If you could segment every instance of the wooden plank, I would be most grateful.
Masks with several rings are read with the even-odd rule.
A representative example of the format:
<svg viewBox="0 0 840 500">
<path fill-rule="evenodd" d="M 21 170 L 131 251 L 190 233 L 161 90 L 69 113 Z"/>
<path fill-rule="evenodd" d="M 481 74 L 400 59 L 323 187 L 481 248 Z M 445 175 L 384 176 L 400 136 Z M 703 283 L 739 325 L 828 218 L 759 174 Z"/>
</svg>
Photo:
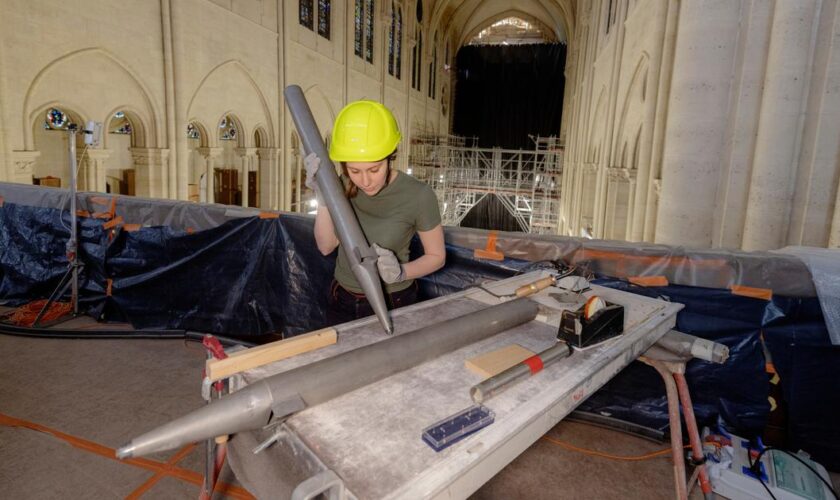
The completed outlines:
<svg viewBox="0 0 840 500">
<path fill-rule="evenodd" d="M 466 368 L 475 373 L 486 378 L 493 376 L 534 355 L 533 352 L 517 344 L 513 344 L 503 348 L 480 355 L 466 360 L 465 363 Z"/>
<path fill-rule="evenodd" d="M 337 343 L 337 334 L 335 328 L 326 328 L 294 337 L 233 353 L 228 358 L 220 360 L 216 359 L 208 360 L 206 364 L 206 375 L 212 381 L 220 380 L 240 372 Z"/>
</svg>

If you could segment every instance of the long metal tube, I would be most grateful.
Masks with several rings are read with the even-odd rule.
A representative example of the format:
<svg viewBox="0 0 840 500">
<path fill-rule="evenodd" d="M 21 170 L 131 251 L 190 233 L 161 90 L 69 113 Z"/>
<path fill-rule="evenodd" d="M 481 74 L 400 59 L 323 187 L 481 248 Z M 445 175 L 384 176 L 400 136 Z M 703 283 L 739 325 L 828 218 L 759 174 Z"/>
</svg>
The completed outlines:
<svg viewBox="0 0 840 500">
<path fill-rule="evenodd" d="M 564 342 L 561 342 L 520 363 L 513 366 L 502 372 L 487 379 L 471 388 L 470 393 L 471 397 L 475 403 L 480 403 L 517 381 L 527 378 L 541 370 L 543 367 L 570 356 L 572 351 L 571 346 Z"/>
<path fill-rule="evenodd" d="M 361 229 L 350 203 L 344 194 L 341 183 L 336 173 L 304 95 L 300 87 L 296 85 L 288 85 L 284 91 L 286 102 L 300 136 L 305 153 L 314 153 L 319 157 L 321 166 L 315 178 L 334 225 L 341 246 L 340 251 L 345 252 L 353 273 L 378 319 L 389 335 L 393 333 L 392 323 L 388 313 L 376 264 L 377 254 L 369 245 Z"/>
<path fill-rule="evenodd" d="M 70 184 L 69 188 L 70 200 L 70 218 L 71 222 L 70 233 L 66 248 L 72 275 L 71 301 L 74 315 L 78 315 L 78 297 L 79 293 L 77 255 L 78 248 L 77 237 L 77 212 L 76 208 L 77 180 L 76 135 L 77 133 L 75 128 L 71 128 L 68 132 L 70 175 Z"/>
<path fill-rule="evenodd" d="M 308 407 L 319 404 L 470 344 L 533 320 L 538 312 L 538 305 L 529 299 L 521 298 L 490 307 L 372 344 L 284 372 L 262 380 L 136 438 L 117 451 L 117 457 L 126 458 L 158 452 L 217 436 L 255 429 L 266 425 L 271 417 L 279 419 Z"/>
<path fill-rule="evenodd" d="M 683 333 L 675 330 L 671 330 L 658 340 L 656 344 L 676 354 L 689 358 L 695 357 L 699 359 L 720 364 L 724 363 L 728 359 L 729 353 L 728 347 L 722 344 Z"/>
</svg>

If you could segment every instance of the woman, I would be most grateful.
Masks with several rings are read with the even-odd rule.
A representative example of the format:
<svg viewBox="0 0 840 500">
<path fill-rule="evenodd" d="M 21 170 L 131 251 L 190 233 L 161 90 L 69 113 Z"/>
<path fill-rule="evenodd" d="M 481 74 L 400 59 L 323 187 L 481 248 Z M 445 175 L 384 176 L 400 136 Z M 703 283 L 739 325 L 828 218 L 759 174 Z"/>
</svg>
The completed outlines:
<svg viewBox="0 0 840 500">
<path fill-rule="evenodd" d="M 392 164 L 401 136 L 395 119 L 386 106 L 372 101 L 356 101 L 346 106 L 336 118 L 329 154 L 332 161 L 341 163 L 345 191 L 368 241 L 379 255 L 377 266 L 385 285 L 386 299 L 392 309 L 416 302 L 418 288 L 415 279 L 428 275 L 441 268 L 445 262 L 444 238 L 437 198 L 429 186 L 393 168 Z M 347 257 L 341 249 L 338 255 L 333 282 L 329 292 L 327 318 L 329 324 L 337 324 L 372 315 L 372 310 L 351 270 Z M 321 198 L 314 177 L 320 161 L 313 153 L 305 157 L 306 185 L 314 190 L 319 202 L 314 231 L 317 247 L 324 256 L 333 252 L 339 245 L 331 217 Z M 419 236 L 425 254 L 409 262 L 409 244 L 415 233 Z"/>
</svg>

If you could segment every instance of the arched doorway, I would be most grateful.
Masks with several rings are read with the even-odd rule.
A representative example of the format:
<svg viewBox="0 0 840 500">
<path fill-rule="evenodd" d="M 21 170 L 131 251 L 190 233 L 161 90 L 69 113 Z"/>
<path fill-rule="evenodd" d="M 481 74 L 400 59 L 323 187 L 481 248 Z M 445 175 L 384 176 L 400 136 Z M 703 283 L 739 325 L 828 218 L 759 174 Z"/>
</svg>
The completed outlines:
<svg viewBox="0 0 840 500">
<path fill-rule="evenodd" d="M 216 168 L 214 173 L 215 177 L 214 182 L 215 189 L 214 198 L 215 202 L 230 205 L 242 205 L 243 195 L 243 187 L 247 181 L 244 177 L 246 173 L 238 168 L 239 158 L 236 149 L 245 146 L 241 132 L 243 129 L 239 120 L 231 114 L 226 114 L 219 121 L 217 131 L 219 144 L 221 148 L 221 168 Z"/>
<path fill-rule="evenodd" d="M 200 153 L 199 148 L 208 148 L 208 135 L 204 126 L 197 122 L 192 120 L 186 127 L 188 158 L 188 200 L 195 202 L 200 202 L 204 203 L 213 202 L 207 197 L 206 163 L 204 156 Z"/>
<path fill-rule="evenodd" d="M 48 187 L 62 187 L 66 188 L 70 186 L 70 164 L 68 140 L 69 136 L 67 130 L 70 125 L 80 125 L 84 123 L 80 115 L 67 107 L 58 105 L 47 109 L 37 115 L 33 127 L 34 148 L 41 153 L 35 160 L 32 168 L 33 184 Z M 84 138 L 82 134 L 76 134 L 77 162 L 85 150 Z M 78 182 L 78 189 L 86 189 L 83 182 Z"/>
<path fill-rule="evenodd" d="M 105 161 L 106 171 L 106 192 L 117 194 L 134 196 L 136 187 L 134 159 L 130 148 L 145 147 L 142 121 L 133 113 L 126 110 L 118 110 L 111 115 L 105 125 L 104 130 L 107 135 L 103 136 L 104 147 L 111 152 Z"/>
</svg>

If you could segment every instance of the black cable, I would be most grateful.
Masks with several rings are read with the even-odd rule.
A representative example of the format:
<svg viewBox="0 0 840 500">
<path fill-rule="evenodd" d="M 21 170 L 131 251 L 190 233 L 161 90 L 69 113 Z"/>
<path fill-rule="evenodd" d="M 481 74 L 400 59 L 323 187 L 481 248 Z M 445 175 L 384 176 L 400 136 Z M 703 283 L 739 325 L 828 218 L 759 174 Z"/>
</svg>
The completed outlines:
<svg viewBox="0 0 840 500">
<path fill-rule="evenodd" d="M 774 499 L 775 499 L 772 493 L 761 478 L 760 469 L 760 460 L 765 453 L 770 450 L 782 452 L 795 459 L 805 466 L 827 487 L 834 497 L 836 499 L 840 500 L 837 493 L 831 484 L 822 477 L 822 475 L 798 455 L 783 449 L 772 447 L 764 447 L 759 453 L 755 461 L 756 462 L 750 462 L 750 468 L 756 475 L 761 483 Z"/>
<path fill-rule="evenodd" d="M 33 328 L 0 323 L 0 334 L 23 337 L 38 338 L 85 339 L 179 339 L 202 342 L 205 334 L 186 330 L 98 330 L 87 331 L 67 329 L 55 329 Z M 229 337 L 214 335 L 222 345 L 229 346 L 241 345 L 245 347 L 253 347 L 258 344 Z"/>
</svg>

